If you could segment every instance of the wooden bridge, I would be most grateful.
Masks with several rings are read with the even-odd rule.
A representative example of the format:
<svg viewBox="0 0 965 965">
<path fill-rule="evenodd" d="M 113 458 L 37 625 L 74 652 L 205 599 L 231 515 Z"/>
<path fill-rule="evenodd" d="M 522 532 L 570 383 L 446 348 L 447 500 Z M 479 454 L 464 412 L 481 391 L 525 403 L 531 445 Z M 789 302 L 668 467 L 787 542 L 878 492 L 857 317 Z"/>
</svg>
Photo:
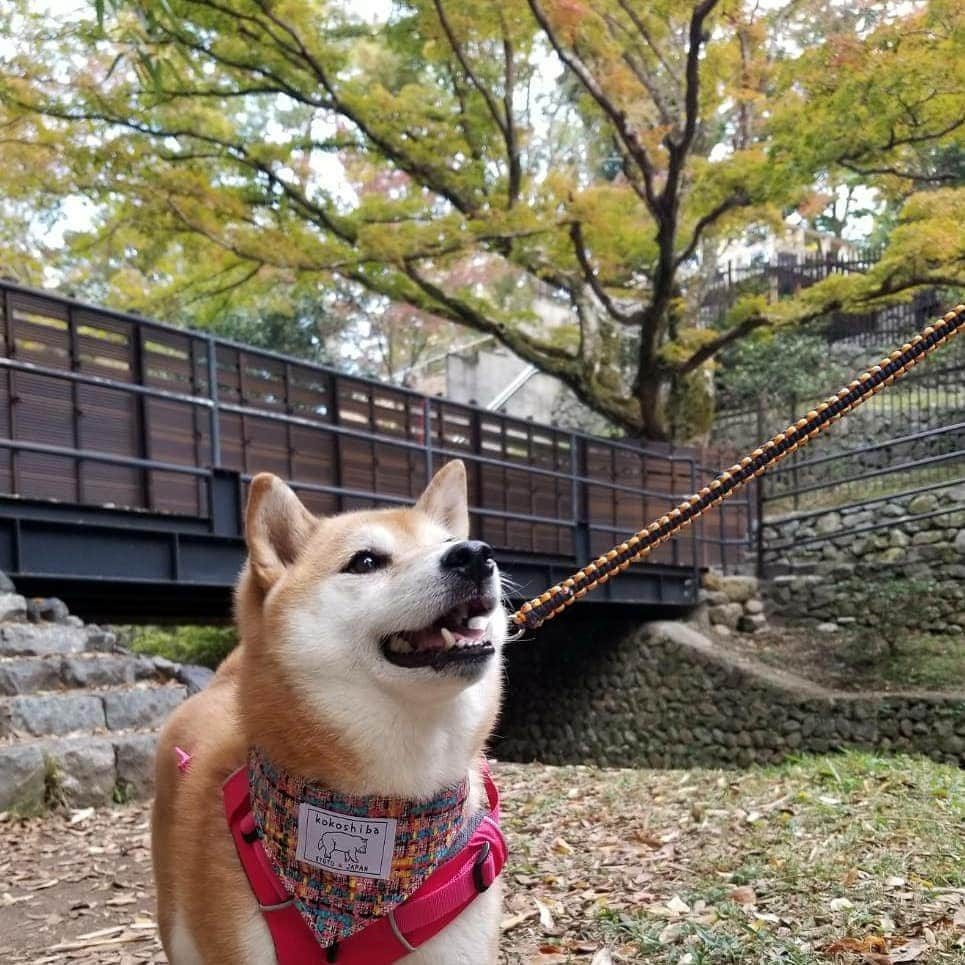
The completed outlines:
<svg viewBox="0 0 965 965">
<path fill-rule="evenodd" d="M 0 565 L 26 593 L 55 593 L 88 619 L 123 621 L 223 619 L 229 613 L 230 591 L 243 558 L 241 515 L 247 484 L 258 471 L 271 471 L 287 479 L 308 506 L 317 513 L 412 502 L 434 470 L 451 458 L 463 458 L 468 468 L 473 533 L 491 543 L 521 596 L 530 596 L 676 504 L 726 464 L 731 453 L 608 440 L 458 404 L 235 343 L 0 281 L 0 551 Z M 687 606 L 695 599 L 700 567 L 732 565 L 747 544 L 753 497 L 746 494 L 600 591 L 596 600 L 664 609 Z"/>
</svg>

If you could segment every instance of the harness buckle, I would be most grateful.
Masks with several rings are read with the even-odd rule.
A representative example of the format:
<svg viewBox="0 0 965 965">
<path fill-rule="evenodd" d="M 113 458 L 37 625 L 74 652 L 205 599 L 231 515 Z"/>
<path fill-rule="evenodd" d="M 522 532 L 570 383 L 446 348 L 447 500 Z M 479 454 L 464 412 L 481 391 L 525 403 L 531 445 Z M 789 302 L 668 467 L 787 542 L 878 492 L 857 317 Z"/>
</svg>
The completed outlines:
<svg viewBox="0 0 965 965">
<path fill-rule="evenodd" d="M 484 841 L 482 846 L 475 860 L 473 867 L 473 878 L 476 889 L 480 894 L 488 890 L 492 883 L 492 878 L 488 883 L 484 879 L 484 869 L 486 860 L 489 858 L 491 851 L 491 846 L 489 841 Z"/>
</svg>

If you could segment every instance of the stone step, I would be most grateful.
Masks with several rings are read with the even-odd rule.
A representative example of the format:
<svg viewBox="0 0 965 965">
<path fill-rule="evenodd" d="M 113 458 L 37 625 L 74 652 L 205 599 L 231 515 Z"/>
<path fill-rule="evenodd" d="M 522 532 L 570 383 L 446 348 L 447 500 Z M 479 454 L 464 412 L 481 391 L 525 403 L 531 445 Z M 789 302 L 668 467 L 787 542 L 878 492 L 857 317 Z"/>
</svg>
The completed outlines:
<svg viewBox="0 0 965 965">
<path fill-rule="evenodd" d="M 5 623 L 0 626 L 0 656 L 41 656 L 55 654 L 74 654 L 86 652 L 110 652 L 117 645 L 114 634 L 95 626 L 81 626 L 50 624 Z"/>
<path fill-rule="evenodd" d="M 44 656 L 0 657 L 0 696 L 12 696 L 79 688 L 120 686 L 142 680 L 167 681 L 173 673 L 162 672 L 150 656 L 124 653 L 84 653 L 69 655 L 54 654 Z"/>
<path fill-rule="evenodd" d="M 133 731 L 125 733 L 40 738 L 0 747 L 0 811 L 12 809 L 22 813 L 39 812 L 50 806 L 66 804 L 72 807 L 100 806 L 114 801 L 149 796 L 153 792 L 154 772 L 154 756 L 157 740 L 156 731 Z"/>
<path fill-rule="evenodd" d="M 184 685 L 143 684 L 80 692 L 37 694 L 0 697 L 0 738 L 11 739 L 26 736 L 59 736 L 80 732 L 88 733 L 106 730 L 148 729 L 158 727 L 173 709 L 187 697 L 187 689 Z"/>
</svg>

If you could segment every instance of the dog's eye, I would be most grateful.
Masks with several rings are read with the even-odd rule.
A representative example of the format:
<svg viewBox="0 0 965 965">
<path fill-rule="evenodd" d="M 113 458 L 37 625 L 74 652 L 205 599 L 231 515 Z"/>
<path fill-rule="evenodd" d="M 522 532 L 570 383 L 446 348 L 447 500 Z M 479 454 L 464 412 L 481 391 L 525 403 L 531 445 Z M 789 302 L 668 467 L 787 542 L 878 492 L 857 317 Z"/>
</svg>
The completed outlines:
<svg viewBox="0 0 965 965">
<path fill-rule="evenodd" d="M 356 574 L 363 574 L 370 573 L 385 567 L 388 563 L 388 557 L 371 551 L 358 551 L 343 568 L 342 572 Z"/>
</svg>

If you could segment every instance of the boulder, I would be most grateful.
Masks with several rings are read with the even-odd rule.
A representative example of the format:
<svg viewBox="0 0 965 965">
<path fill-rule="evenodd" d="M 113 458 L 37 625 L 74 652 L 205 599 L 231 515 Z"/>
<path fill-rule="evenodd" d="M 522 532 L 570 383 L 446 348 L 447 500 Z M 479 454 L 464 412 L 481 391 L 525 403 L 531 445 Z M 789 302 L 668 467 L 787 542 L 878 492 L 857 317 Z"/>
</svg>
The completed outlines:
<svg viewBox="0 0 965 965">
<path fill-rule="evenodd" d="M 154 769 L 157 735 L 152 733 L 124 735 L 113 739 L 116 756 L 116 781 L 123 794 L 127 797 L 147 797 L 152 793 L 154 785 Z"/>
<path fill-rule="evenodd" d="M 32 622 L 43 623 L 65 624 L 70 614 L 66 604 L 58 598 L 32 598 L 28 604 L 28 615 Z"/>
<path fill-rule="evenodd" d="M 214 671 L 204 666 L 182 664 L 177 667 L 176 679 L 187 687 L 188 696 L 191 696 L 206 688 L 215 675 Z"/>
<path fill-rule="evenodd" d="M 43 808 L 45 800 L 45 761 L 40 747 L 34 744 L 22 744 L 19 745 L 0 746 L 0 811 L 12 810 L 30 812 L 37 811 Z"/>
<path fill-rule="evenodd" d="M 52 763 L 52 781 L 55 793 L 71 807 L 101 806 L 110 803 L 113 799 L 116 778 L 114 746 L 107 738 L 94 736 L 84 736 L 61 741 L 52 745 L 49 758 Z"/>
<path fill-rule="evenodd" d="M 17 593 L 0 593 L 0 622 L 24 622 L 27 618 L 27 603 L 24 597 Z"/>
<path fill-rule="evenodd" d="M 736 629 L 740 618 L 743 613 L 743 608 L 741 604 L 736 602 L 732 602 L 712 607 L 709 610 L 709 618 L 712 625 L 722 625 L 732 629 Z"/>
<path fill-rule="evenodd" d="M 756 578 L 749 576 L 729 576 L 724 579 L 721 589 L 726 593 L 729 600 L 736 603 L 742 604 L 758 594 L 758 582 Z"/>
</svg>

